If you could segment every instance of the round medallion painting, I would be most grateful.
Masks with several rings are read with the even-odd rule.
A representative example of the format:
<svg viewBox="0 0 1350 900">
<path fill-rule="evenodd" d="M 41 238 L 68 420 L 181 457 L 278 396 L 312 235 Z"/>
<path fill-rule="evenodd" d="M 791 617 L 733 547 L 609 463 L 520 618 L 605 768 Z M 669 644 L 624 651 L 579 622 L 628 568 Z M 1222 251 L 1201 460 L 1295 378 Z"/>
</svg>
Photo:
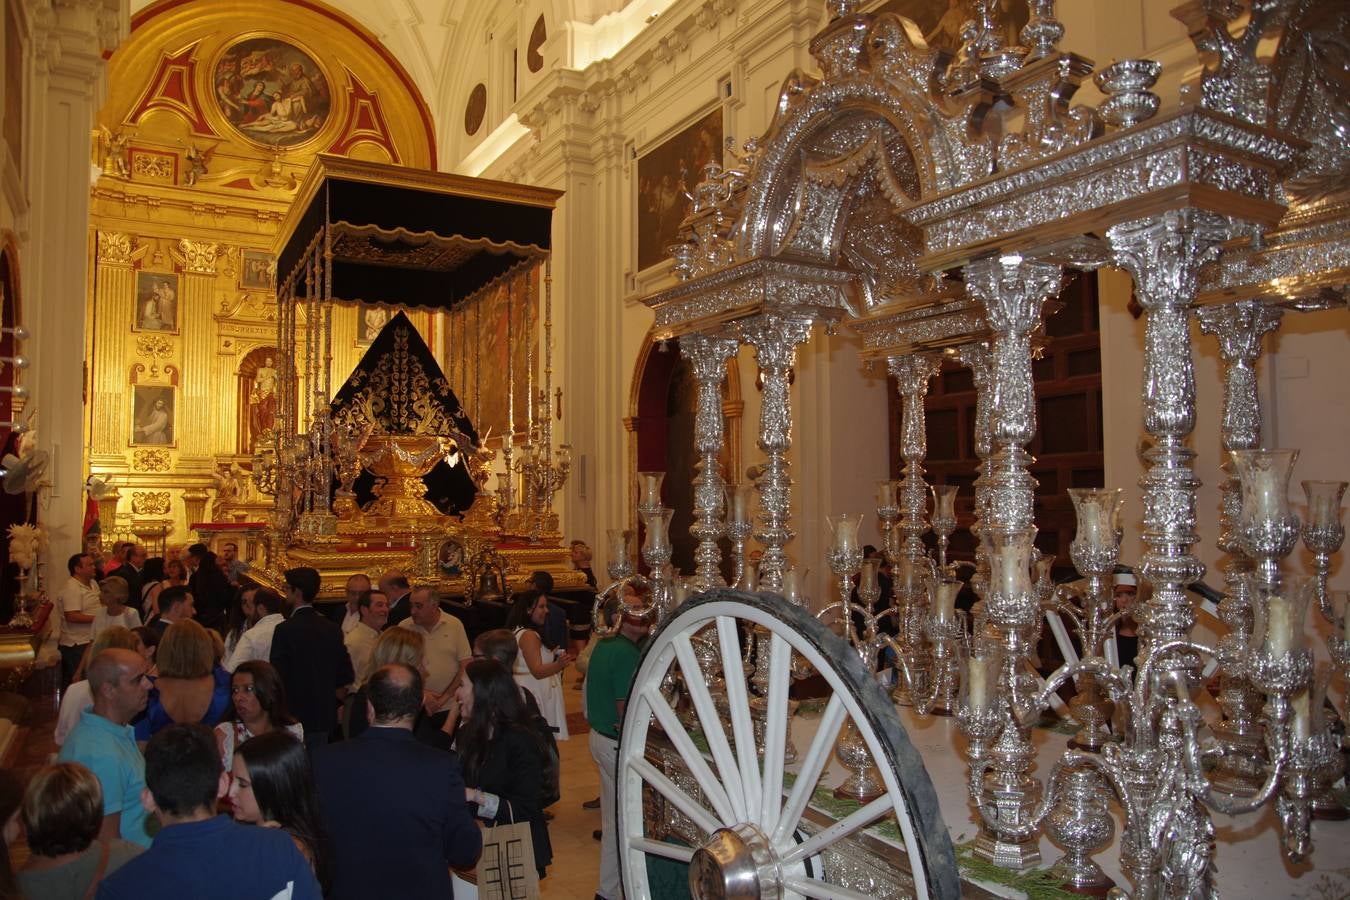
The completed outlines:
<svg viewBox="0 0 1350 900">
<path fill-rule="evenodd" d="M 213 81 L 216 106 L 233 126 L 248 139 L 272 147 L 291 147 L 313 138 L 328 120 L 331 107 L 331 92 L 327 79 L 309 54 L 284 40 L 272 37 L 251 37 L 237 42 L 226 50 L 216 65 Z"/>
</svg>

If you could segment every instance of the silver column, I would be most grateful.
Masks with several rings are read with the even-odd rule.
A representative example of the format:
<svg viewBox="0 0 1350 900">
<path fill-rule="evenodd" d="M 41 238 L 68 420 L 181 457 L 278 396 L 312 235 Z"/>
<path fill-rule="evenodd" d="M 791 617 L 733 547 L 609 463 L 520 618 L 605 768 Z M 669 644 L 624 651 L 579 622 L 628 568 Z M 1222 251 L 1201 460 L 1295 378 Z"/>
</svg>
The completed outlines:
<svg viewBox="0 0 1350 900">
<path fill-rule="evenodd" d="M 693 581 L 701 592 L 724 584 L 720 571 L 721 553 L 716 541 L 726 532 L 723 517 L 725 501 L 725 481 L 720 470 L 719 457 L 724 445 L 724 425 L 722 405 L 722 386 L 725 380 L 727 362 L 737 351 L 739 344 L 735 339 L 702 334 L 691 334 L 680 337 L 680 350 L 690 362 L 697 388 L 694 439 L 695 448 L 699 454 L 698 473 L 694 479 L 694 521 L 689 531 L 699 540 L 695 553 L 696 568 Z"/>
</svg>

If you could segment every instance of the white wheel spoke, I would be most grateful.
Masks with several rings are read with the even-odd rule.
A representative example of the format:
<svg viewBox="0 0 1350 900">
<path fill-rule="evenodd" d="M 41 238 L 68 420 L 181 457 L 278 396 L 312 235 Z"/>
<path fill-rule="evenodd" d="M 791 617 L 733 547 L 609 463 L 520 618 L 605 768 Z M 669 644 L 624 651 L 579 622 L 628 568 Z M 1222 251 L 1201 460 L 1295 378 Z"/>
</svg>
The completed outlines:
<svg viewBox="0 0 1350 900">
<path fill-rule="evenodd" d="M 649 687 L 642 695 L 644 701 L 649 705 L 662 727 L 701 788 L 716 813 L 724 824 L 734 824 L 737 820 L 733 806 L 721 784 L 716 778 L 706 760 L 665 698 L 654 688 Z"/>
<path fill-rule="evenodd" d="M 767 716 L 765 735 L 764 772 L 762 782 L 761 821 L 767 824 L 777 822 L 782 810 L 783 798 L 783 776 L 786 741 L 790 718 L 786 715 L 790 682 L 791 648 L 779 634 L 773 634 L 770 642 L 769 691 L 767 699 L 768 710 L 783 710 L 784 716 Z"/>
<path fill-rule="evenodd" d="M 684 676 L 684 684 L 694 705 L 711 754 L 719 772 L 737 822 L 748 820 L 745 791 L 737 764 L 728 742 L 712 697 L 707 687 L 704 675 L 697 662 L 688 635 L 682 634 L 676 636 L 672 642 Z"/>
<path fill-rule="evenodd" d="M 835 692 L 831 697 L 822 715 L 819 727 L 805 756 L 797 777 L 777 825 L 770 839 L 771 843 L 778 847 L 788 837 L 801 817 L 818 781 L 833 748 L 846 712 L 841 695 Z"/>
<path fill-rule="evenodd" d="M 767 820 L 762 815 L 761 777 L 744 674 L 740 661 L 740 645 L 735 620 L 721 616 L 716 620 L 723 665 L 723 674 L 742 783 L 744 787 L 749 821 L 761 825 Z M 775 708 L 771 705 L 768 720 L 773 721 Z"/>
<path fill-rule="evenodd" d="M 875 900 L 874 896 L 862 893 L 837 885 L 827 883 L 813 878 L 797 877 L 789 877 L 784 879 L 784 887 L 790 890 L 795 891 L 806 897 L 822 900 Z"/>
<path fill-rule="evenodd" d="M 651 855 L 687 863 L 691 860 L 696 848 L 652 840 L 647 838 L 636 838 L 629 841 L 630 848 Z"/>
<path fill-rule="evenodd" d="M 825 848 L 865 827 L 884 815 L 892 811 L 891 799 L 886 795 L 882 795 L 861 808 L 813 835 L 784 854 L 781 859 L 783 866 L 817 855 Z"/>
<path fill-rule="evenodd" d="M 719 829 L 721 825 L 709 812 L 645 759 L 633 759 L 629 764 L 630 768 L 639 775 L 694 823 L 697 827 L 710 834 Z"/>
</svg>

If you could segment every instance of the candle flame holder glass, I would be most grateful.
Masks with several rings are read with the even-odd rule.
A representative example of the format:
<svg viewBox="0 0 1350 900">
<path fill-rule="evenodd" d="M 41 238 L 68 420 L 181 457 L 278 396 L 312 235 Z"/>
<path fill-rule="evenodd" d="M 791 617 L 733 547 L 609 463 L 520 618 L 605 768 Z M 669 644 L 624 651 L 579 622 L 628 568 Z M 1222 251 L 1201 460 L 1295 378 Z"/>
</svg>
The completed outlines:
<svg viewBox="0 0 1350 900">
<path fill-rule="evenodd" d="M 1339 551 L 1344 540 L 1345 530 L 1342 521 L 1341 503 L 1347 487 L 1347 482 L 1303 480 L 1302 484 L 1307 500 L 1307 514 L 1302 530 L 1303 542 L 1313 557 L 1313 564 L 1319 610 L 1329 622 L 1333 613 L 1328 600 L 1327 586 L 1331 565 L 1331 556 Z"/>
<path fill-rule="evenodd" d="M 1256 562 L 1256 570 L 1263 582 L 1272 587 L 1279 587 L 1281 561 L 1292 549 L 1299 533 L 1299 520 L 1289 512 L 1288 485 L 1299 451 L 1279 449 L 1274 450 L 1234 450 L 1231 455 L 1240 480 L 1242 503 L 1237 533 L 1241 549 Z"/>
</svg>

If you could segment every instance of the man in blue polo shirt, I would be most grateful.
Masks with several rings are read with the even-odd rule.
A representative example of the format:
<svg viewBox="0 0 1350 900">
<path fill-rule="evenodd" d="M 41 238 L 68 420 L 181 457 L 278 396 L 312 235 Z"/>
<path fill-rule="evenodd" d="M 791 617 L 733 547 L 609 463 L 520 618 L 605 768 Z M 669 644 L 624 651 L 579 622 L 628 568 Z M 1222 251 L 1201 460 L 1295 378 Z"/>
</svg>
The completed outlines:
<svg viewBox="0 0 1350 900">
<path fill-rule="evenodd" d="M 146 809 L 158 814 L 163 826 L 152 847 L 100 882 L 97 900 L 132 898 L 139 900 L 236 900 L 240 898 L 321 900 L 321 890 L 306 860 L 285 830 L 238 824 L 229 817 L 215 814 L 217 801 L 226 794 L 229 784 L 212 731 L 199 724 L 174 724 L 158 732 L 147 745 L 145 757 Z"/>
<path fill-rule="evenodd" d="M 62 746 L 59 756 L 60 762 L 78 762 L 90 769 L 100 781 L 105 806 L 100 839 L 120 838 L 148 848 L 152 841 L 145 828 L 145 811 L 140 800 L 144 786 L 145 764 L 129 722 L 145 708 L 149 689 L 144 657 L 131 650 L 112 648 L 100 652 L 89 664 L 88 678 L 93 699 L 92 709 L 86 709 Z"/>
</svg>

